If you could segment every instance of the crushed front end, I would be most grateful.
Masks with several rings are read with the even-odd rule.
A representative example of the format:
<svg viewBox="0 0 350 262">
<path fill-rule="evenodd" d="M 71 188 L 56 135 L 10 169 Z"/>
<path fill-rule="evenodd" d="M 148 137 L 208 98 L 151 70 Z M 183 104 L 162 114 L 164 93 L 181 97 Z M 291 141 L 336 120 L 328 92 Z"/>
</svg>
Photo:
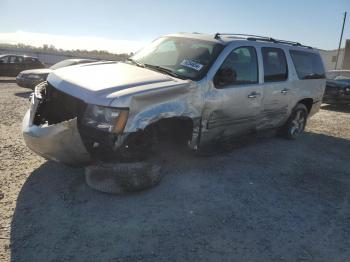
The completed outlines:
<svg viewBox="0 0 350 262">
<path fill-rule="evenodd" d="M 101 107 L 87 104 L 82 100 L 72 96 L 57 89 L 50 84 L 46 82 L 37 86 L 31 98 L 31 106 L 24 117 L 22 129 L 25 143 L 32 150 L 45 158 L 50 159 L 70 165 L 81 165 L 88 164 L 93 159 L 100 156 L 112 158 L 115 154 L 115 145 L 118 139 L 118 135 L 124 128 L 127 117 L 124 112 L 114 111 L 103 111 L 104 107 Z M 106 113 L 107 112 L 110 122 L 102 121 L 107 118 Z M 123 118 L 123 123 L 117 120 Z"/>
</svg>

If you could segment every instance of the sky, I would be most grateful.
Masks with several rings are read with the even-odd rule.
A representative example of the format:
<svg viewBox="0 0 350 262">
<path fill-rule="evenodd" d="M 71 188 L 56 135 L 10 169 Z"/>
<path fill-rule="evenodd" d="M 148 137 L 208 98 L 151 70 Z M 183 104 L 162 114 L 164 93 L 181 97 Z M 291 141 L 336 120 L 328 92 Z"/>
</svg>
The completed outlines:
<svg viewBox="0 0 350 262">
<path fill-rule="evenodd" d="M 179 32 L 196 32 L 213 34 L 219 32 L 255 34 L 269 36 L 279 39 L 296 41 L 322 49 L 334 49 L 338 48 L 344 11 L 348 11 L 348 18 L 344 33 L 344 39 L 350 39 L 350 0 L 334 0 L 330 1 L 320 0 L 275 0 L 242 0 L 238 1 L 230 0 L 203 0 L 199 1 L 183 0 L 170 1 L 164 0 L 84 0 L 61 0 L 57 1 L 45 0 L 0 0 L 0 43 L 21 43 L 39 46 L 46 44 L 52 44 L 58 48 L 67 49 L 107 50 L 114 53 L 135 52 L 145 44 L 162 35 Z"/>
</svg>

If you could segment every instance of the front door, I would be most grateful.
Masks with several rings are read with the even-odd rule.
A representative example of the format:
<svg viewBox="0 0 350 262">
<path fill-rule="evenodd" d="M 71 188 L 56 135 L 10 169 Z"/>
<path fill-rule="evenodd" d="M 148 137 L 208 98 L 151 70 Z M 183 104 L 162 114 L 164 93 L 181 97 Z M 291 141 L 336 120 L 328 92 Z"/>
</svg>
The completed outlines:
<svg viewBox="0 0 350 262">
<path fill-rule="evenodd" d="M 257 120 L 259 116 L 263 91 L 259 84 L 257 55 L 254 47 L 245 46 L 234 49 L 226 58 L 214 77 L 212 85 L 205 96 L 205 103 L 202 118 L 202 126 L 199 147 L 228 140 L 233 137 L 255 132 Z"/>
<path fill-rule="evenodd" d="M 9 72 L 9 60 L 10 56 L 5 56 L 0 58 L 0 76 L 8 76 Z"/>
</svg>

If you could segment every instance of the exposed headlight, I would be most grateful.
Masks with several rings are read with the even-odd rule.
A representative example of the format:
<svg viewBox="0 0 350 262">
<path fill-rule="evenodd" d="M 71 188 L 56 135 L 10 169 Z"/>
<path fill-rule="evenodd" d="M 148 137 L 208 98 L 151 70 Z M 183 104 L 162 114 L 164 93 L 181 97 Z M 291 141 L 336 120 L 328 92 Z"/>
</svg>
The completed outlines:
<svg viewBox="0 0 350 262">
<path fill-rule="evenodd" d="M 38 99 L 42 99 L 43 97 L 46 93 L 46 82 L 43 82 L 35 86 L 34 91 L 34 96 L 38 98 Z"/>
<path fill-rule="evenodd" d="M 123 132 L 125 126 L 128 118 L 128 110 L 124 109 L 120 109 L 108 107 L 99 106 L 95 105 L 88 105 L 84 114 L 82 123 L 87 126 L 93 127 L 100 130 L 107 132 L 119 134 Z"/>
<path fill-rule="evenodd" d="M 26 77 L 30 79 L 40 79 L 43 78 L 39 75 L 32 74 L 28 74 Z"/>
</svg>

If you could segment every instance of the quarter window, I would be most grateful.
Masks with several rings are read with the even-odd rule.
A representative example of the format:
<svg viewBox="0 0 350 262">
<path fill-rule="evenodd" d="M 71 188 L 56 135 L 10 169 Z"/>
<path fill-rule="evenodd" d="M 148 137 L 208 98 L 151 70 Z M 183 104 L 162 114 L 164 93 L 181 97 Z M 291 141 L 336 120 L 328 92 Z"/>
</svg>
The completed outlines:
<svg viewBox="0 0 350 262">
<path fill-rule="evenodd" d="M 214 78 L 214 83 L 217 88 L 221 88 L 225 86 L 232 85 L 251 84 L 258 83 L 258 66 L 256 52 L 253 47 L 239 47 L 231 52 L 227 57 L 216 74 Z"/>
<path fill-rule="evenodd" d="M 285 54 L 283 50 L 279 48 L 269 48 L 266 47 L 262 48 L 263 61 L 264 69 L 264 82 L 276 82 L 283 81 L 287 80 L 288 76 L 288 69 Z"/>
<path fill-rule="evenodd" d="M 291 50 L 290 53 L 294 65 L 298 75 L 299 79 L 320 79 L 325 78 L 325 73 L 322 61 L 319 55 L 315 53 L 308 52 L 302 51 Z"/>
</svg>

